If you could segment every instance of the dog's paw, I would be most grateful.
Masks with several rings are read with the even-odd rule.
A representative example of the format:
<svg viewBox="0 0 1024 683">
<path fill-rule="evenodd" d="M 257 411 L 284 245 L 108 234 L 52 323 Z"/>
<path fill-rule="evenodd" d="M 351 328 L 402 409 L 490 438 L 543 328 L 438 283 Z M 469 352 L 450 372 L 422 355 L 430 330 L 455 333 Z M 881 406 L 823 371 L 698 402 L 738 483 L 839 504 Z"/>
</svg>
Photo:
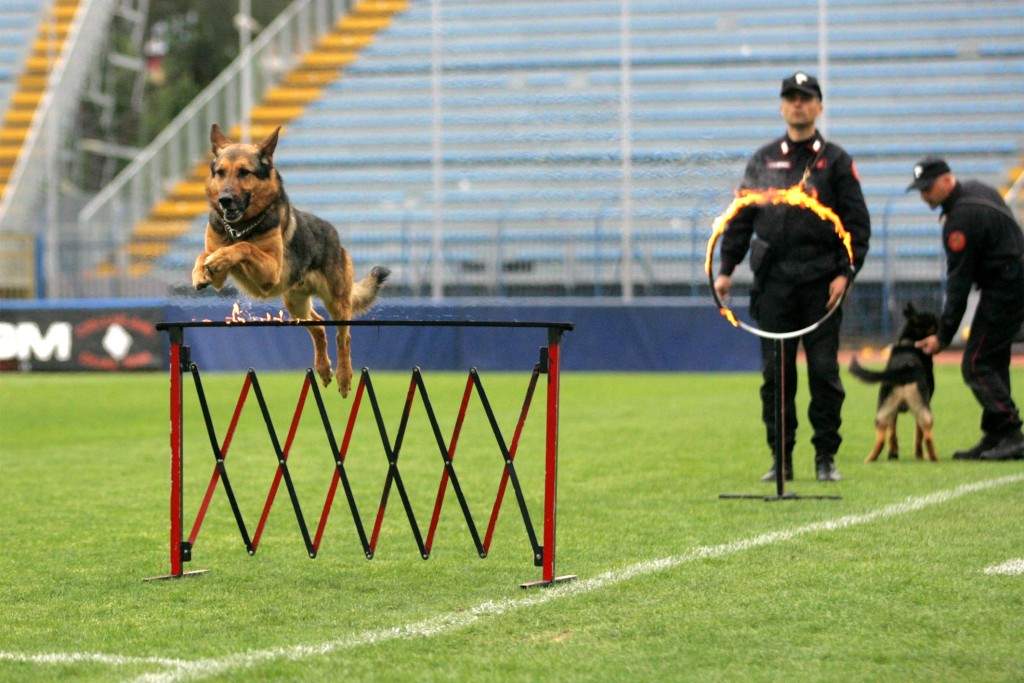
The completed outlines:
<svg viewBox="0 0 1024 683">
<path fill-rule="evenodd" d="M 330 360 L 322 364 L 317 364 L 316 371 L 324 387 L 327 387 L 331 383 L 333 375 Z"/>
<path fill-rule="evenodd" d="M 346 399 L 350 392 L 352 376 L 351 372 L 344 372 L 340 370 L 337 374 L 338 384 L 338 390 L 342 397 Z"/>
<path fill-rule="evenodd" d="M 205 260 L 203 264 L 203 272 L 210 281 L 216 280 L 217 277 L 229 270 L 232 265 L 230 259 L 220 250 L 209 255 Z"/>
<path fill-rule="evenodd" d="M 211 279 L 208 275 L 205 268 L 197 263 L 193 269 L 191 275 L 192 286 L 197 290 L 201 290 L 213 284 Z"/>
<path fill-rule="evenodd" d="M 391 271 L 388 267 L 378 265 L 373 267 L 370 274 L 376 280 L 378 285 L 383 285 L 390 275 Z"/>
</svg>

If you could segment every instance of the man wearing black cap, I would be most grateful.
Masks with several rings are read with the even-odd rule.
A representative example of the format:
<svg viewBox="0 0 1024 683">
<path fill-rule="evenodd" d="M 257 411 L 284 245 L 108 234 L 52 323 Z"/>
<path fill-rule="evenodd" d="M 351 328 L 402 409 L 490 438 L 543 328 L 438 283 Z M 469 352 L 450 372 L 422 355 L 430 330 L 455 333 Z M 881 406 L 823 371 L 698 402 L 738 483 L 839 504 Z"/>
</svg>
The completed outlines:
<svg viewBox="0 0 1024 683">
<path fill-rule="evenodd" d="M 836 212 L 852 237 L 855 264 L 851 270 L 849 257 L 835 235 L 833 226 L 806 209 L 785 205 L 750 206 L 736 215 L 722 239 L 720 272 L 713 287 L 723 301 L 729 294 L 732 272 L 750 249 L 754 283 L 751 293 L 751 312 L 762 329 L 775 332 L 797 330 L 816 322 L 840 299 L 867 254 L 870 231 L 869 215 L 853 160 L 840 146 L 825 141 L 814 125 L 823 108 L 821 86 L 813 76 L 800 71 L 782 81 L 780 111 L 788 133 L 758 150 L 748 162 L 742 184 L 745 189 L 787 188 L 802 183 L 805 191 Z M 808 415 L 813 428 L 817 479 L 823 482 L 841 479 L 834 460 L 840 444 L 841 407 L 846 396 L 840 379 L 837 356 L 842 312 L 837 310 L 823 325 L 801 338 L 806 353 L 811 400 Z M 786 478 L 792 480 L 792 451 L 797 423 L 795 408 L 797 343 L 785 344 L 785 376 L 794 379 L 784 387 L 786 453 L 773 453 L 774 464 L 761 480 L 773 482 L 781 458 Z M 776 448 L 774 343 L 762 338 L 762 415 L 770 448 Z"/>
<path fill-rule="evenodd" d="M 995 189 L 978 181 L 958 181 L 945 161 L 936 157 L 926 157 L 913 168 L 914 177 L 906 191 L 917 190 L 931 209 L 941 207 L 942 237 L 947 259 L 946 299 L 938 333 L 917 343 L 926 353 L 933 354 L 950 344 L 964 314 L 972 285 L 978 285 L 981 294 L 962 362 L 962 375 L 983 409 L 981 422 L 982 438 L 974 447 L 954 453 L 954 459 L 1006 460 L 1024 458 L 1024 436 L 1021 432 L 1022 421 L 1011 395 L 1009 368 L 1012 343 L 1024 320 L 1024 236 L 1012 213 Z"/>
</svg>

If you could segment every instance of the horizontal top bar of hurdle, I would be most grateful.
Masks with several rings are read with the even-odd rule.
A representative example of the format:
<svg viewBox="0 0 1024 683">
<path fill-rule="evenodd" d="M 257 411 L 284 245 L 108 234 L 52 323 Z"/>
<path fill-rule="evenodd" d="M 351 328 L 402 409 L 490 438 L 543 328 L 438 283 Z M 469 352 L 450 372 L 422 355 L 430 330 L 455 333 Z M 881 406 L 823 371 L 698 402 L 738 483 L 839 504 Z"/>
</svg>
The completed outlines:
<svg viewBox="0 0 1024 683">
<path fill-rule="evenodd" d="M 231 321 L 194 321 L 162 322 L 156 323 L 156 329 L 164 331 L 176 329 L 193 328 L 285 327 L 334 326 L 406 327 L 455 327 L 478 328 L 539 328 L 566 331 L 574 331 L 574 324 L 566 322 L 512 321 L 435 320 L 350 320 L 346 321 L 326 320 L 289 320 L 283 321 L 275 320 Z"/>
</svg>

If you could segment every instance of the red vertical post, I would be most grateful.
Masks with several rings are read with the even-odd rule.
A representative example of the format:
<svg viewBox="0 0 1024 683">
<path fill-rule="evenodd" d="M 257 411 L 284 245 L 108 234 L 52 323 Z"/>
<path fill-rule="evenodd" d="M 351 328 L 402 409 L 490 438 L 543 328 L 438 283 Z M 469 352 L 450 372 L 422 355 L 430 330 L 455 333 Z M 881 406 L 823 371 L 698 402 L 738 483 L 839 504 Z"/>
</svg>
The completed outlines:
<svg viewBox="0 0 1024 683">
<path fill-rule="evenodd" d="M 170 338 L 170 431 L 171 462 L 170 529 L 170 576 L 179 577 L 183 576 L 182 561 L 183 503 L 183 461 L 182 454 L 183 432 L 182 409 L 182 352 L 183 332 L 181 328 L 171 329 Z"/>
<path fill-rule="evenodd" d="M 207 570 L 183 571 L 183 563 L 191 559 L 190 544 L 183 541 L 183 461 L 184 457 L 183 444 L 183 421 L 182 366 L 188 363 L 188 347 L 183 345 L 184 335 L 183 327 L 169 324 L 165 328 L 169 333 L 169 355 L 170 389 L 169 393 L 170 443 L 170 570 L 169 574 L 142 579 L 147 582 L 203 574 Z"/>
<path fill-rule="evenodd" d="M 548 365 L 545 476 L 543 551 L 543 559 L 542 580 L 549 583 L 554 581 L 557 477 L 558 429 L 559 385 L 560 331 L 549 329 Z"/>
<path fill-rule="evenodd" d="M 575 575 L 555 577 L 556 533 L 558 434 L 560 367 L 560 343 L 563 329 L 551 327 L 548 331 L 547 364 L 547 400 L 545 466 L 544 520 L 542 557 L 542 580 L 520 584 L 524 588 L 539 586 L 548 586 L 556 583 L 576 579 Z"/>
</svg>

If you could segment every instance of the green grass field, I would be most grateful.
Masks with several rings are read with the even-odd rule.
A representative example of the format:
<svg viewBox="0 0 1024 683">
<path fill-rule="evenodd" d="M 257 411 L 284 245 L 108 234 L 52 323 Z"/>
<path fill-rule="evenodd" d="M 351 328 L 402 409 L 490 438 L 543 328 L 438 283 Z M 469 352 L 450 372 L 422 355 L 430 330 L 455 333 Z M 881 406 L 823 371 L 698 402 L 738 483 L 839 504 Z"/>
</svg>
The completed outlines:
<svg viewBox="0 0 1024 683">
<path fill-rule="evenodd" d="M 875 390 L 845 376 L 844 444 L 837 461 L 846 480 L 831 486 L 814 481 L 806 408 L 802 407 L 793 491 L 842 494 L 842 501 L 718 501 L 718 492 L 771 492 L 758 478 L 768 465 L 754 375 L 566 373 L 562 385 L 559 497 L 558 572 L 579 574 L 580 580 L 556 589 L 522 591 L 519 582 L 540 578 L 510 490 L 489 558 L 478 559 L 450 487 L 432 559 L 420 558 L 394 491 L 375 560 L 363 559 L 350 514 L 339 493 L 318 559 L 308 560 L 283 486 L 256 556 L 246 555 L 222 490 L 218 490 L 187 569 L 208 568 L 209 574 L 184 580 L 142 583 L 168 570 L 168 431 L 165 375 L 0 375 L 0 605 L 0 680 L 668 680 L 1024 680 L 1024 575 L 987 575 L 984 568 L 1023 557 L 1024 463 L 952 462 L 950 453 L 976 441 L 979 410 L 955 368 L 942 367 L 935 404 L 939 464 L 913 461 L 911 421 L 902 421 L 903 460 L 862 465 L 870 444 Z M 255 403 L 251 398 L 226 461 L 247 523 L 253 530 L 276 464 Z M 473 400 L 455 462 L 478 525 L 483 530 L 501 471 L 499 454 L 479 403 Z M 304 513 L 314 526 L 331 476 L 331 458 L 314 409 L 308 405 L 290 459 Z M 442 467 L 423 409 L 416 404 L 400 463 L 420 525 L 426 529 Z M 361 412 L 347 465 L 365 523 L 370 527 L 387 467 L 369 410 Z M 186 532 L 191 524 L 213 463 L 190 382 L 186 382 Z M 516 463 L 540 534 L 543 473 L 543 403 L 535 402 Z M 482 374 L 506 438 L 510 439 L 528 376 Z M 300 387 L 301 373 L 260 375 L 282 441 Z M 424 377 L 448 439 L 465 375 L 427 372 Z M 223 436 L 242 379 L 237 375 L 209 375 L 205 380 L 219 434 Z M 409 376 L 374 375 L 390 434 L 394 437 Z M 349 404 L 332 391 L 325 394 L 339 439 Z"/>
</svg>

